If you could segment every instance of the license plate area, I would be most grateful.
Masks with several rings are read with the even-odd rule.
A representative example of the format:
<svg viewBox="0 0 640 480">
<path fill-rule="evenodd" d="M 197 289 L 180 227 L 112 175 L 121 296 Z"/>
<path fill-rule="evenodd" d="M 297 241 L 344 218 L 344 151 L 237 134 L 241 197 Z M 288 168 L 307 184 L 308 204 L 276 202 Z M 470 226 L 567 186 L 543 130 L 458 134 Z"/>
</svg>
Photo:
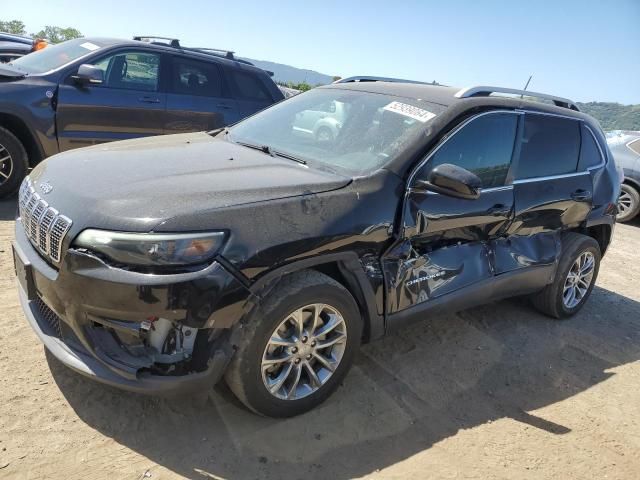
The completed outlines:
<svg viewBox="0 0 640 480">
<path fill-rule="evenodd" d="M 34 300 L 36 297 L 36 289 L 33 274 L 32 265 L 25 259 L 23 259 L 19 252 L 13 244 L 12 246 L 15 273 L 21 287 L 25 292 L 29 300 Z"/>
</svg>

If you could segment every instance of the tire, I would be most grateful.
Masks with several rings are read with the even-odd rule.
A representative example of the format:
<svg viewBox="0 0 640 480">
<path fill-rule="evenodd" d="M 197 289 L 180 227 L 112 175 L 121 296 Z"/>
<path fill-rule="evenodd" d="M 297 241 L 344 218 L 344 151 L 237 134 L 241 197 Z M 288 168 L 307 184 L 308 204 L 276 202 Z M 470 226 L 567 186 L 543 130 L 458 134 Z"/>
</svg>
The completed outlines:
<svg viewBox="0 0 640 480">
<path fill-rule="evenodd" d="M 584 306 L 592 291 L 597 278 L 601 257 L 600 247 L 596 240 L 588 236 L 571 232 L 563 236 L 562 253 L 554 281 L 538 293 L 530 297 L 535 308 L 549 316 L 558 319 L 563 319 L 573 316 Z M 575 265 L 579 258 L 593 258 L 592 273 L 586 290 L 575 304 L 566 301 L 565 293 L 568 283 L 568 277 L 571 271 L 574 279 L 576 270 Z M 584 283 L 579 283 L 578 285 L 584 290 Z M 578 300 L 578 295 L 576 294 L 574 300 Z"/>
<path fill-rule="evenodd" d="M 22 143 L 7 129 L 0 127 L 0 159 L 5 159 L 0 164 L 0 198 L 5 198 L 13 194 L 19 187 L 23 179 L 27 175 L 29 165 L 27 153 Z"/>
<path fill-rule="evenodd" d="M 628 184 L 621 184 L 621 193 L 618 202 L 618 212 L 616 220 L 620 222 L 626 222 L 632 220 L 640 211 L 640 194 L 636 188 Z"/>
<path fill-rule="evenodd" d="M 333 141 L 334 139 L 333 133 L 330 128 L 326 127 L 320 127 L 316 133 L 316 141 L 319 142 L 326 142 L 328 143 Z"/>
<path fill-rule="evenodd" d="M 321 273 L 314 271 L 303 271 L 286 277 L 270 291 L 265 301 L 248 314 L 243 326 L 244 332 L 233 359 L 225 374 L 225 381 L 237 398 L 250 409 L 259 414 L 271 417 L 290 417 L 309 411 L 327 399 L 340 384 L 348 372 L 360 343 L 363 323 L 357 304 L 349 292 L 340 283 Z M 296 330 L 291 316 L 304 307 L 313 304 L 321 304 L 317 333 L 330 324 L 339 325 L 321 339 L 317 339 L 317 345 L 340 338 L 344 331 L 347 339 L 317 352 L 326 360 L 326 353 L 333 358 L 340 358 L 332 374 L 319 362 L 315 353 L 307 355 L 314 335 L 309 334 L 306 345 L 301 343 L 307 336 L 297 335 L 297 353 L 293 354 L 292 339 L 296 338 Z M 295 358 L 290 362 L 264 368 L 263 362 L 275 358 Z M 270 352 L 275 345 L 269 341 L 276 338 L 276 334 L 287 339 L 288 345 Z M 308 318 L 303 333 L 313 331 L 311 324 L 314 315 L 306 316 L 313 311 L 304 310 L 301 318 Z M 308 368 L 315 369 L 317 382 L 314 387 Z M 283 332 L 276 329 L 283 324 L 289 329 Z M 287 377 L 289 365 L 293 374 Z M 274 393 L 267 388 L 267 383 L 272 386 Z M 282 378 L 287 380 L 278 387 Z M 301 371 L 296 380 L 297 368 Z M 282 397 L 287 395 L 291 395 L 290 400 Z"/>
</svg>

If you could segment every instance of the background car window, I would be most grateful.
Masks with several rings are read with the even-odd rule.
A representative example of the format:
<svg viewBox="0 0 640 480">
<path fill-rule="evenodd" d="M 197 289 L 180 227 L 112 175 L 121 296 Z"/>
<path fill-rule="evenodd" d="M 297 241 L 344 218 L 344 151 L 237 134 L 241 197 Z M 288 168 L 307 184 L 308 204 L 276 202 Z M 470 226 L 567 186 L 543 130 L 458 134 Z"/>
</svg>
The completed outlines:
<svg viewBox="0 0 640 480">
<path fill-rule="evenodd" d="M 251 100 L 271 100 L 271 97 L 259 80 L 252 75 L 241 71 L 233 70 L 231 74 L 237 87 L 240 98 Z"/>
<path fill-rule="evenodd" d="M 636 140 L 635 140 L 628 144 L 628 148 L 629 148 L 633 151 L 638 154 L 640 154 L 640 139 Z"/>
<path fill-rule="evenodd" d="M 580 157 L 578 167 L 578 171 L 585 171 L 587 168 L 598 165 L 603 162 L 600 151 L 591 133 L 584 125 L 582 128 L 582 142 L 580 152 Z"/>
<path fill-rule="evenodd" d="M 171 88 L 172 93 L 201 96 L 216 97 L 222 96 L 222 78 L 219 69 L 215 64 L 193 61 L 186 59 L 174 59 L 173 62 Z"/>
<path fill-rule="evenodd" d="M 145 52 L 123 52 L 102 59 L 93 64 L 104 71 L 104 82 L 100 87 L 148 91 L 156 91 L 158 86 L 158 76 L 160 60 L 159 55 Z"/>
<path fill-rule="evenodd" d="M 576 121 L 547 115 L 527 114 L 525 118 L 521 150 L 515 179 L 523 179 L 571 173 L 576 171 L 580 146 L 580 123 Z"/>
<path fill-rule="evenodd" d="M 495 113 L 482 116 L 469 123 L 447 141 L 432 157 L 419 175 L 426 178 L 426 174 L 436 166 L 447 163 L 456 165 L 475 173 L 482 181 L 482 188 L 502 187 L 505 183 L 513 152 L 518 116 L 510 113 Z"/>
</svg>

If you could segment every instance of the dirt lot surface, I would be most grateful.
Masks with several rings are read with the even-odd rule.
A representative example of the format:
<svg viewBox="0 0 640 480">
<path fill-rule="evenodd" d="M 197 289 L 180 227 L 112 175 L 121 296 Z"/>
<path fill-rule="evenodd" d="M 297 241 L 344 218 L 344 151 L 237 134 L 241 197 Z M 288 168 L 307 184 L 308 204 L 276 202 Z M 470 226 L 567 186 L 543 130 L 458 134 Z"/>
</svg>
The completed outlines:
<svg viewBox="0 0 640 480">
<path fill-rule="evenodd" d="M 636 479 L 640 476 L 640 224 L 618 225 L 613 246 L 605 258 L 591 300 L 577 317 L 565 322 L 553 321 L 531 310 L 525 300 L 510 300 L 420 323 L 363 348 L 356 365 L 339 391 L 319 409 L 295 419 L 276 421 L 255 416 L 239 406 L 225 387 L 219 385 L 204 402 L 187 399 L 161 400 L 129 394 L 91 382 L 70 371 L 48 355 L 24 319 L 18 301 L 12 265 L 10 242 L 13 235 L 14 202 L 0 203 L 0 478 L 125 479 L 209 478 L 338 479 L 369 476 L 375 478 Z"/>
</svg>

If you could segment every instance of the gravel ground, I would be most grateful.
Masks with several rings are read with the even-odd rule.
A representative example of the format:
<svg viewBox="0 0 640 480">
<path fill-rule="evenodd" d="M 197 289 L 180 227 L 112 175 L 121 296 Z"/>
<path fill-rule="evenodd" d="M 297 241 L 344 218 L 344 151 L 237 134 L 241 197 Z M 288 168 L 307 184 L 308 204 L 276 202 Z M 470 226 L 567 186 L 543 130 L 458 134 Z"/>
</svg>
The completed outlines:
<svg viewBox="0 0 640 480">
<path fill-rule="evenodd" d="M 257 417 L 241 407 L 224 386 L 219 386 L 204 400 L 183 399 L 161 400 L 121 392 L 86 380 L 65 368 L 47 354 L 27 324 L 18 303 L 10 250 L 15 202 L 0 202 L 0 478 L 106 479 L 229 478 L 341 479 L 355 477 L 391 478 L 566 479 L 640 479 L 640 223 L 617 226 L 614 243 L 605 258 L 593 296 L 581 313 L 569 321 L 557 322 L 535 313 L 524 300 L 509 300 L 420 323 L 363 348 L 357 363 L 341 389 L 324 405 L 305 416 L 278 421 Z"/>
</svg>

